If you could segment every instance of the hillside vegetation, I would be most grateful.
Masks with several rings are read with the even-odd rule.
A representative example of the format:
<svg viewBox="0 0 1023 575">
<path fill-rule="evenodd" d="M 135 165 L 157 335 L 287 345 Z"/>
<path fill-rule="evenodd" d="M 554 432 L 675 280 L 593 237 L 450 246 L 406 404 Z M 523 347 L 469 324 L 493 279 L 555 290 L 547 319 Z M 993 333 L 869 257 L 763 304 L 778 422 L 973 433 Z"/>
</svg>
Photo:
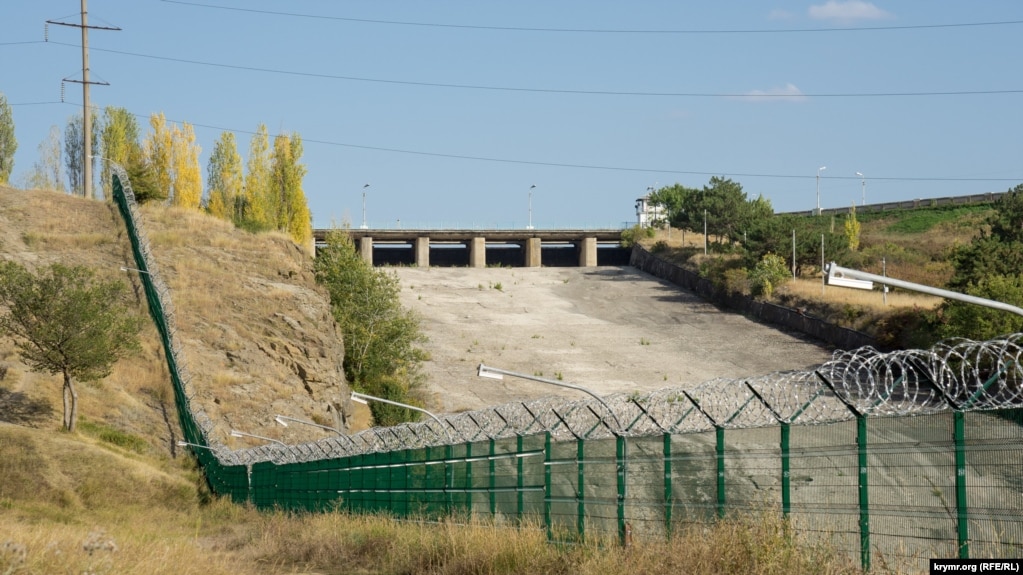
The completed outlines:
<svg viewBox="0 0 1023 575">
<path fill-rule="evenodd" d="M 704 255 L 704 235 L 676 229 L 661 229 L 649 234 L 638 234 L 641 243 L 660 257 L 693 270 L 716 282 L 722 290 L 743 292 L 876 337 L 881 347 L 892 348 L 929 346 L 940 336 L 936 328 L 921 327 L 923 322 L 943 304 L 943 298 L 892 288 L 886 295 L 878 285 L 871 292 L 823 285 L 821 274 L 821 234 L 825 235 L 824 260 L 855 269 L 934 287 L 945 287 L 954 275 L 953 254 L 969 244 L 987 229 L 995 208 L 991 203 L 855 214 L 859 225 L 857 250 L 851 250 L 841 243 L 847 240 L 844 226 L 848 218 L 840 216 L 779 216 L 787 230 L 795 229 L 801 262 L 812 261 L 805 253 L 816 250 L 816 264 L 802 263 L 796 278 L 791 280 L 791 247 L 779 241 L 777 253 L 785 262 L 781 282 L 767 294 L 757 293 L 747 273 L 735 272 L 748 264 L 741 242 L 728 242 L 713 236 L 708 241 L 708 254 Z M 750 237 L 750 248 L 758 249 L 757 239 Z"/>
</svg>

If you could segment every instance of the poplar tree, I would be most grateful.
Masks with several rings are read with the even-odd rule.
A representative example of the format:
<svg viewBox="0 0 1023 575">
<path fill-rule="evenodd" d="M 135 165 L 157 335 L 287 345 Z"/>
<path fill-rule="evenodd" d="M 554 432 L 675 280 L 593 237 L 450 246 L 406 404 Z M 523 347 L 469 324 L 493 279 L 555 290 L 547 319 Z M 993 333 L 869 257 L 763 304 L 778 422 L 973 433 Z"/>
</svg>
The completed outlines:
<svg viewBox="0 0 1023 575">
<path fill-rule="evenodd" d="M 69 186 L 69 190 L 71 194 L 84 196 L 85 192 L 84 171 L 86 161 L 91 161 L 94 167 L 96 163 L 96 157 L 85 159 L 83 116 L 76 114 L 69 119 L 65 129 L 64 150 L 65 165 Z M 94 130 L 91 135 L 92 150 L 98 150 L 98 131 Z M 94 125 L 98 123 L 94 113 L 92 120 Z"/>
<path fill-rule="evenodd" d="M 271 163 L 269 153 L 269 137 L 265 124 L 260 124 L 250 142 L 249 154 L 245 182 L 245 211 L 242 228 L 257 231 L 272 229 L 272 213 L 269 204 L 269 187 L 271 175 Z"/>
<path fill-rule="evenodd" d="M 69 187 L 69 193 L 76 195 L 84 195 L 84 129 L 81 115 L 74 115 L 69 119 L 65 128 L 64 149 L 65 166 Z"/>
<path fill-rule="evenodd" d="M 173 164 L 173 137 L 172 130 L 168 127 L 163 112 L 150 116 L 150 124 L 152 131 L 144 140 L 143 145 L 152 173 L 153 178 L 160 192 L 165 197 L 173 197 L 173 180 L 172 176 Z"/>
<path fill-rule="evenodd" d="M 311 218 L 302 187 L 302 181 L 306 173 L 306 167 L 298 162 L 302 152 L 302 143 L 299 134 L 288 135 L 284 134 L 275 137 L 272 161 L 272 175 L 273 191 L 271 202 L 276 222 L 276 229 L 286 232 L 300 245 L 311 246 L 312 233 L 311 226 Z"/>
<path fill-rule="evenodd" d="M 230 132 L 223 132 L 215 144 L 208 163 L 207 188 L 208 197 L 207 209 L 211 215 L 240 225 L 243 215 L 243 188 L 244 182 L 242 160 L 238 152 L 234 134 Z"/>
<path fill-rule="evenodd" d="M 195 135 L 192 126 L 186 122 L 180 128 L 174 126 L 172 132 L 172 153 L 173 205 L 195 209 L 199 208 L 202 195 L 202 187 L 201 170 L 198 158 L 201 149 L 195 142 Z"/>
<path fill-rule="evenodd" d="M 15 127 L 11 108 L 4 94 L 0 91 L 0 184 L 7 183 L 13 170 L 15 153 L 17 149 L 17 141 L 15 135 Z"/>
<path fill-rule="evenodd" d="M 118 164 L 129 170 L 129 162 L 140 148 L 140 130 L 135 116 L 122 107 L 116 107 L 108 106 L 104 111 L 104 116 L 100 133 L 102 149 L 102 156 L 109 161 L 102 162 L 100 167 L 101 177 L 101 188 L 106 198 L 112 197 L 112 167 L 110 162 Z"/>
<path fill-rule="evenodd" d="M 857 251 L 859 247 L 860 241 L 861 225 L 858 220 L 856 214 L 856 208 L 854 203 L 846 217 L 844 224 L 844 232 L 848 242 L 849 251 Z"/>
<path fill-rule="evenodd" d="M 64 192 L 65 189 L 61 175 L 62 163 L 61 137 L 60 130 L 57 126 L 51 126 L 48 138 L 38 145 L 39 157 L 27 179 L 26 186 L 33 189 L 43 189 Z"/>
</svg>

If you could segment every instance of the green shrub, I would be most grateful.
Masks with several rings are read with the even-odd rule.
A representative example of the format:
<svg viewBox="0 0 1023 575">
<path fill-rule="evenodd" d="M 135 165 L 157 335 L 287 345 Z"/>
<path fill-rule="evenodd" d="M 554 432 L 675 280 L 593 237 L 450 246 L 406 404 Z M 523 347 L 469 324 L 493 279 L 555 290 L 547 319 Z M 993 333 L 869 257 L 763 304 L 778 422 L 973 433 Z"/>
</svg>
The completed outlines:
<svg viewBox="0 0 1023 575">
<path fill-rule="evenodd" d="M 791 273 L 784 258 L 771 253 L 766 253 L 749 274 L 750 289 L 752 294 L 759 297 L 770 297 L 776 288 L 791 279 Z"/>
<path fill-rule="evenodd" d="M 751 294 L 751 289 L 748 271 L 744 268 L 730 269 L 724 272 L 724 286 L 727 292 L 732 293 L 740 293 L 746 295 Z"/>
</svg>

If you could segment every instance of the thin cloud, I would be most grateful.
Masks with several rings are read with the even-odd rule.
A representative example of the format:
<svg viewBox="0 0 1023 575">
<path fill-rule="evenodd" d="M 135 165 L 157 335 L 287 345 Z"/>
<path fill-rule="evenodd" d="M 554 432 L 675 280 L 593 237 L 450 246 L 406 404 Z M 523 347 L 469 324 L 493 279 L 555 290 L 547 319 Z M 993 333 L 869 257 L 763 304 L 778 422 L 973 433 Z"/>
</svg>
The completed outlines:
<svg viewBox="0 0 1023 575">
<path fill-rule="evenodd" d="M 779 21 L 789 21 L 797 19 L 797 15 L 791 12 L 781 9 L 773 9 L 767 16 L 768 20 Z"/>
<path fill-rule="evenodd" d="M 755 90 L 748 92 L 745 95 L 735 98 L 746 101 L 767 102 L 804 102 L 807 98 L 799 88 L 791 83 L 787 83 L 783 86 L 770 88 L 766 90 Z"/>
<path fill-rule="evenodd" d="M 810 18 L 817 20 L 858 21 L 865 20 L 886 20 L 894 17 L 891 13 L 879 8 L 872 3 L 861 0 L 828 0 L 825 4 L 809 6 L 808 13 Z"/>
</svg>

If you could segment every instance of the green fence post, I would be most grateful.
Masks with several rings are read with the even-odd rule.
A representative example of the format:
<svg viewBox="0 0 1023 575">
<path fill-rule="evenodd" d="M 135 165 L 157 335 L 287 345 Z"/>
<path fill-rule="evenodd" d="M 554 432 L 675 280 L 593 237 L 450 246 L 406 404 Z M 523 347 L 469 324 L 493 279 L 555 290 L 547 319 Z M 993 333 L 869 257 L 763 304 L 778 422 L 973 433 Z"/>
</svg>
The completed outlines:
<svg viewBox="0 0 1023 575">
<path fill-rule="evenodd" d="M 870 549 L 868 474 L 867 459 L 867 422 L 864 414 L 837 392 L 835 386 L 819 371 L 813 372 L 823 384 L 827 386 L 838 400 L 842 402 L 855 417 L 857 422 L 857 432 L 856 437 L 858 461 L 858 487 L 860 515 L 859 519 L 861 566 L 864 571 L 869 571 L 871 562 Z"/>
<path fill-rule="evenodd" d="M 518 435 L 517 438 L 517 491 L 517 518 L 520 523 L 524 518 L 524 459 L 523 454 L 524 448 L 523 444 L 524 440 L 522 435 Z M 547 439 L 546 450 L 549 458 L 550 445 L 549 444 L 550 437 L 548 433 Z M 547 477 L 548 481 L 548 491 L 547 496 L 549 499 L 549 477 Z M 549 471 L 549 464 L 547 468 Z"/>
<path fill-rule="evenodd" d="M 404 466 L 402 471 L 404 496 L 404 504 L 402 516 L 407 517 L 413 512 L 415 506 L 410 488 L 410 470 L 413 459 L 413 450 L 406 448 L 403 452 L 403 459 Z"/>
<path fill-rule="evenodd" d="M 490 513 L 492 517 L 496 515 L 496 440 L 492 438 L 489 441 L 489 480 L 488 484 L 489 488 L 489 497 Z"/>
<path fill-rule="evenodd" d="M 584 459 L 585 455 L 585 451 L 584 447 L 585 443 L 584 439 L 580 438 L 577 441 L 577 454 L 576 458 L 577 464 L 577 530 L 581 541 L 585 535 L 585 491 L 584 472 L 585 464 Z"/>
<path fill-rule="evenodd" d="M 861 542 L 861 562 L 864 570 L 869 570 L 871 561 L 870 552 L 870 535 L 867 450 L 867 421 L 865 416 L 859 414 L 857 421 L 858 482 L 860 515 L 859 523 Z"/>
<path fill-rule="evenodd" d="M 445 515 L 450 516 L 453 509 L 454 471 L 451 461 L 453 454 L 453 445 L 447 444 L 444 451 L 444 481 L 445 503 Z"/>
<path fill-rule="evenodd" d="M 781 466 L 782 505 L 783 517 L 788 517 L 791 508 L 790 473 L 790 459 L 789 455 L 790 437 L 790 422 L 800 415 L 816 397 L 819 393 L 802 406 L 799 411 L 788 420 L 782 417 L 747 380 L 746 385 L 751 392 L 770 412 L 780 425 L 780 444 Z"/>
<path fill-rule="evenodd" d="M 956 474 L 955 478 L 956 494 L 957 521 L 958 557 L 965 559 L 969 557 L 968 518 L 966 478 L 965 417 L 963 411 L 953 411 L 954 421 L 954 437 Z"/>
<path fill-rule="evenodd" d="M 716 437 L 716 445 L 715 449 L 716 453 L 717 513 L 719 518 L 723 518 L 725 514 L 726 497 L 725 480 L 725 442 L 724 429 L 723 425 L 718 423 L 707 411 L 703 409 L 699 402 L 686 391 L 681 392 L 690 402 L 693 406 L 705 416 L 715 429 Z M 755 393 L 736 411 L 732 415 L 725 423 L 727 423 L 735 419 L 739 414 L 750 402 L 755 397 Z"/>
<path fill-rule="evenodd" d="M 545 451 L 544 474 L 545 487 L 544 504 L 544 517 L 548 540 L 553 540 L 551 513 L 552 483 L 551 478 L 552 453 L 551 455 L 551 436 L 550 432 L 545 432 Z M 521 505 L 521 473 L 520 471 L 520 507 Z M 520 455 L 520 469 L 522 458 Z M 520 520 L 522 515 L 520 511 Z"/>
<path fill-rule="evenodd" d="M 468 515 L 472 514 L 473 481 L 472 472 L 472 443 L 466 443 L 466 468 L 465 483 L 466 505 L 466 511 Z"/>
<path fill-rule="evenodd" d="M 715 426 L 716 438 L 717 485 L 717 513 L 719 518 L 725 517 L 726 495 L 725 470 L 725 436 L 723 427 Z"/>
<path fill-rule="evenodd" d="M 672 520 L 673 504 L 672 481 L 672 451 L 671 446 L 672 438 L 670 433 L 664 433 L 663 438 L 664 474 L 665 523 L 666 537 L 670 538 L 672 534 Z"/>
<path fill-rule="evenodd" d="M 623 547 L 629 544 L 629 536 L 626 522 L 625 509 L 627 481 L 627 448 L 625 436 L 616 435 L 616 458 L 617 480 L 617 506 L 618 526 L 620 543 Z"/>
<path fill-rule="evenodd" d="M 783 516 L 787 517 L 790 513 L 791 509 L 790 444 L 790 424 L 786 422 L 780 422 L 780 429 L 781 468 L 782 504 Z"/>
</svg>

